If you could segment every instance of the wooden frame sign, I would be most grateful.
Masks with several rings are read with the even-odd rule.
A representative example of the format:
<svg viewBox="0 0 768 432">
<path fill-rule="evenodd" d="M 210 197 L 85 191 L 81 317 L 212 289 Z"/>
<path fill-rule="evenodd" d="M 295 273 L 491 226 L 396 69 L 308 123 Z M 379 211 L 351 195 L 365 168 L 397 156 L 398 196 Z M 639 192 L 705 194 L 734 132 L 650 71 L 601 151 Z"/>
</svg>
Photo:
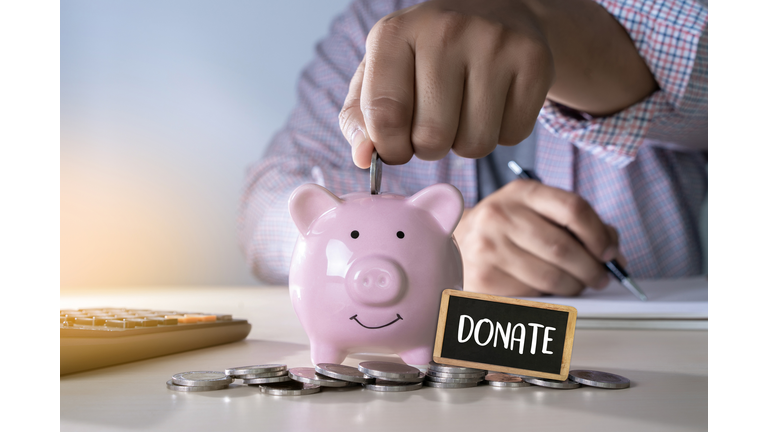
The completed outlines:
<svg viewBox="0 0 768 432">
<path fill-rule="evenodd" d="M 443 291 L 433 356 L 435 362 L 446 364 L 564 381 L 568 378 L 576 320 L 577 310 L 572 307 L 448 289 Z"/>
</svg>

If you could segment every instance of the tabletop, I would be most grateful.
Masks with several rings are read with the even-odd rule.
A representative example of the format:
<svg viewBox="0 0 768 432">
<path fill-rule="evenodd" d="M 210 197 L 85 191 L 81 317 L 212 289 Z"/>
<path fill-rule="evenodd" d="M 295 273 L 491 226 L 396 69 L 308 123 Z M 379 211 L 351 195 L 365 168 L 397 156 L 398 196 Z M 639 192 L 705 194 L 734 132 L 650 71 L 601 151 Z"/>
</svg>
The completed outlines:
<svg viewBox="0 0 768 432">
<path fill-rule="evenodd" d="M 576 328 L 571 369 L 591 369 L 623 375 L 632 381 L 629 389 L 613 390 L 585 387 L 572 390 L 559 390 L 533 386 L 507 389 L 485 386 L 462 389 L 424 388 L 411 392 L 385 393 L 363 390 L 322 392 L 314 395 L 277 397 L 260 393 L 258 387 L 240 386 L 225 390 L 182 394 L 166 389 L 165 383 L 175 373 L 193 370 L 218 370 L 250 364 L 283 363 L 291 367 L 311 366 L 308 340 L 292 308 L 287 287 L 156 287 L 102 291 L 69 291 L 60 295 L 60 308 L 113 307 L 190 310 L 227 314 L 248 320 L 253 326 L 247 340 L 64 376 L 60 377 L 60 425 L 62 431 L 155 430 L 207 430 L 332 431 L 358 429 L 369 431 L 414 430 L 446 431 L 512 429 L 588 431 L 603 430 L 640 431 L 667 431 L 706 430 L 708 413 L 708 332 L 704 330 L 648 330 Z M 353 366 L 364 360 L 393 360 L 397 357 L 370 355 L 349 356 L 344 363 Z"/>
</svg>

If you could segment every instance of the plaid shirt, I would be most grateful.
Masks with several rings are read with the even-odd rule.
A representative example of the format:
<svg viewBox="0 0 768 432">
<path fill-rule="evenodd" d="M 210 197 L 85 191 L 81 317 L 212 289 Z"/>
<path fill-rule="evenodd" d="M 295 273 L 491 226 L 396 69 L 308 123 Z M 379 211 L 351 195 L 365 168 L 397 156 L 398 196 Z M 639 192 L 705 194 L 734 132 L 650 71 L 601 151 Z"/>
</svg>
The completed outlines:
<svg viewBox="0 0 768 432">
<path fill-rule="evenodd" d="M 629 261 L 627 269 L 635 278 L 678 277 L 699 274 L 702 270 L 702 256 L 698 230 L 700 210 L 707 191 L 706 153 L 708 120 L 707 9 L 694 1 L 676 0 L 635 1 L 598 0 L 625 28 L 660 85 L 660 90 L 621 112 L 605 118 L 591 118 L 547 101 L 540 112 L 536 148 L 536 170 L 544 183 L 580 194 L 591 204 L 604 221 L 616 227 L 620 235 L 620 249 Z M 330 35 L 317 45 L 315 58 L 303 71 L 298 85 L 299 101 L 285 127 L 276 134 L 262 159 L 249 168 L 238 220 L 240 244 L 256 276 L 267 282 L 286 284 L 291 255 L 298 232 L 288 214 L 287 200 L 297 186 L 309 182 L 319 183 L 338 195 L 369 189 L 368 171 L 353 166 L 349 146 L 338 126 L 338 115 L 348 90 L 349 82 L 364 54 L 367 33 L 381 17 L 419 1 L 356 1 L 333 22 Z M 424 161 L 414 158 L 403 166 L 385 166 L 381 190 L 407 196 L 438 182 L 451 183 L 462 192 L 467 208 L 478 204 L 476 161 L 451 154 L 439 161 Z"/>
</svg>

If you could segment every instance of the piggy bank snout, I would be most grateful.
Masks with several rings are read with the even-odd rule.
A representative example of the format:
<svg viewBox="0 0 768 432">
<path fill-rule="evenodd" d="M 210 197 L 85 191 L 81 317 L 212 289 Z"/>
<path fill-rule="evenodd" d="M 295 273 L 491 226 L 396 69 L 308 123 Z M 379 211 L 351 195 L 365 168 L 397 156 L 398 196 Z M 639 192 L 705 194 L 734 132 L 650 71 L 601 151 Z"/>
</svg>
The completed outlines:
<svg viewBox="0 0 768 432">
<path fill-rule="evenodd" d="M 373 256 L 357 259 L 348 270 L 346 277 L 346 289 L 351 298 L 358 303 L 374 306 L 384 306 L 397 302 L 406 290 L 406 280 L 404 271 L 398 263 L 388 257 Z"/>
</svg>

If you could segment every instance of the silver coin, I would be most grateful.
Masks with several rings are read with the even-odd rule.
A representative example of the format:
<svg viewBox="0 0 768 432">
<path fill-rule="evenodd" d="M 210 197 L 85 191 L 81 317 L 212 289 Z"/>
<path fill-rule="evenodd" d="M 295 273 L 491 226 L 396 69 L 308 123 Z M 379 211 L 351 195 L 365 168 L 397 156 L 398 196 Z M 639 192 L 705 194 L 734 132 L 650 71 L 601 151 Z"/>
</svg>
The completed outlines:
<svg viewBox="0 0 768 432">
<path fill-rule="evenodd" d="M 516 388 L 523 387 L 527 387 L 531 385 L 519 377 L 501 373 L 493 373 L 485 376 L 485 381 L 490 385 L 496 387 Z"/>
<path fill-rule="evenodd" d="M 359 364 L 357 369 L 366 374 L 378 378 L 395 381 L 408 382 L 423 380 L 424 374 L 417 368 L 407 365 L 393 362 L 375 361 L 366 361 Z M 414 381 L 406 381 L 410 379 Z"/>
<path fill-rule="evenodd" d="M 476 381 L 465 383 L 438 382 L 434 381 L 425 381 L 424 384 L 429 387 L 442 388 L 448 388 L 452 389 L 459 388 L 465 388 L 476 387 L 479 383 Z"/>
<path fill-rule="evenodd" d="M 572 370 L 569 375 L 569 379 L 578 383 L 588 386 L 611 389 L 620 389 L 627 388 L 631 385 L 629 379 L 619 375 L 604 372 L 589 370 Z"/>
<path fill-rule="evenodd" d="M 254 374 L 243 374 L 241 375 L 229 374 L 230 377 L 237 379 L 254 379 L 258 378 L 277 377 L 289 375 L 288 374 L 287 370 L 283 371 L 273 372 L 269 372 Z"/>
<path fill-rule="evenodd" d="M 167 388 L 174 391 L 191 392 L 213 391 L 218 390 L 227 389 L 229 386 L 229 384 L 218 386 L 183 386 L 174 384 L 173 380 L 168 380 L 166 384 Z"/>
<path fill-rule="evenodd" d="M 485 371 L 474 373 L 453 373 L 437 372 L 432 370 L 428 370 L 426 375 L 430 377 L 445 378 L 482 378 L 486 375 Z"/>
<path fill-rule="evenodd" d="M 527 377 L 524 380 L 524 381 L 534 385 L 551 388 L 560 389 L 574 389 L 580 387 L 579 383 L 570 380 L 560 381 L 541 378 Z"/>
<path fill-rule="evenodd" d="M 382 173 L 382 163 L 381 159 L 378 154 L 378 152 L 374 149 L 372 153 L 371 163 L 370 168 L 370 176 L 371 194 L 375 195 L 379 194 L 380 190 Z"/>
<path fill-rule="evenodd" d="M 341 380 L 351 382 L 363 384 L 375 382 L 375 378 L 365 374 L 359 370 L 353 367 L 339 364 L 325 363 L 321 363 L 315 366 L 315 371 L 322 375 Z"/>
<path fill-rule="evenodd" d="M 319 386 L 336 387 L 347 387 L 350 383 L 346 381 L 339 380 L 321 375 L 317 374 L 314 368 L 306 367 L 300 367 L 298 368 L 293 368 L 289 369 L 288 374 L 291 379 L 301 382 Z"/>
<path fill-rule="evenodd" d="M 399 392 L 416 390 L 422 388 L 422 382 L 410 383 L 397 382 L 385 380 L 377 379 L 375 383 L 369 384 L 364 384 L 363 386 L 365 389 L 382 392 Z"/>
<path fill-rule="evenodd" d="M 280 382 L 291 381 L 291 377 L 286 374 L 281 376 L 271 377 L 265 377 L 249 379 L 243 379 L 243 384 L 253 385 L 275 383 Z"/>
<path fill-rule="evenodd" d="M 485 373 L 486 371 L 484 370 L 472 368 L 456 366 L 449 365 L 433 362 L 435 361 L 430 361 L 429 365 L 429 369 L 436 372 L 443 373 L 478 373 L 482 372 Z"/>
<path fill-rule="evenodd" d="M 184 386 L 212 386 L 227 385 L 232 382 L 232 378 L 228 376 L 223 372 L 217 371 L 192 371 L 175 374 L 171 377 L 174 384 Z"/>
<path fill-rule="evenodd" d="M 320 392 L 321 388 L 320 386 L 299 382 L 291 380 L 289 381 L 271 384 L 264 384 L 260 385 L 261 392 L 272 395 L 279 396 L 297 396 L 313 394 Z"/>
<path fill-rule="evenodd" d="M 484 379 L 483 377 L 471 378 L 458 378 L 442 377 L 438 377 L 428 376 L 426 380 L 431 382 L 450 383 L 454 383 L 458 384 L 463 383 L 477 383 L 483 381 Z"/>
<path fill-rule="evenodd" d="M 397 378 L 392 377 L 383 379 L 394 382 L 405 383 L 411 383 L 420 382 L 425 380 L 426 376 L 424 373 L 420 373 L 417 377 Z"/>
<path fill-rule="evenodd" d="M 265 373 L 269 373 L 285 371 L 287 370 L 287 366 L 284 364 L 264 364 L 260 365 L 244 366 L 232 368 L 225 369 L 225 373 L 228 375 L 260 375 Z"/>
</svg>

